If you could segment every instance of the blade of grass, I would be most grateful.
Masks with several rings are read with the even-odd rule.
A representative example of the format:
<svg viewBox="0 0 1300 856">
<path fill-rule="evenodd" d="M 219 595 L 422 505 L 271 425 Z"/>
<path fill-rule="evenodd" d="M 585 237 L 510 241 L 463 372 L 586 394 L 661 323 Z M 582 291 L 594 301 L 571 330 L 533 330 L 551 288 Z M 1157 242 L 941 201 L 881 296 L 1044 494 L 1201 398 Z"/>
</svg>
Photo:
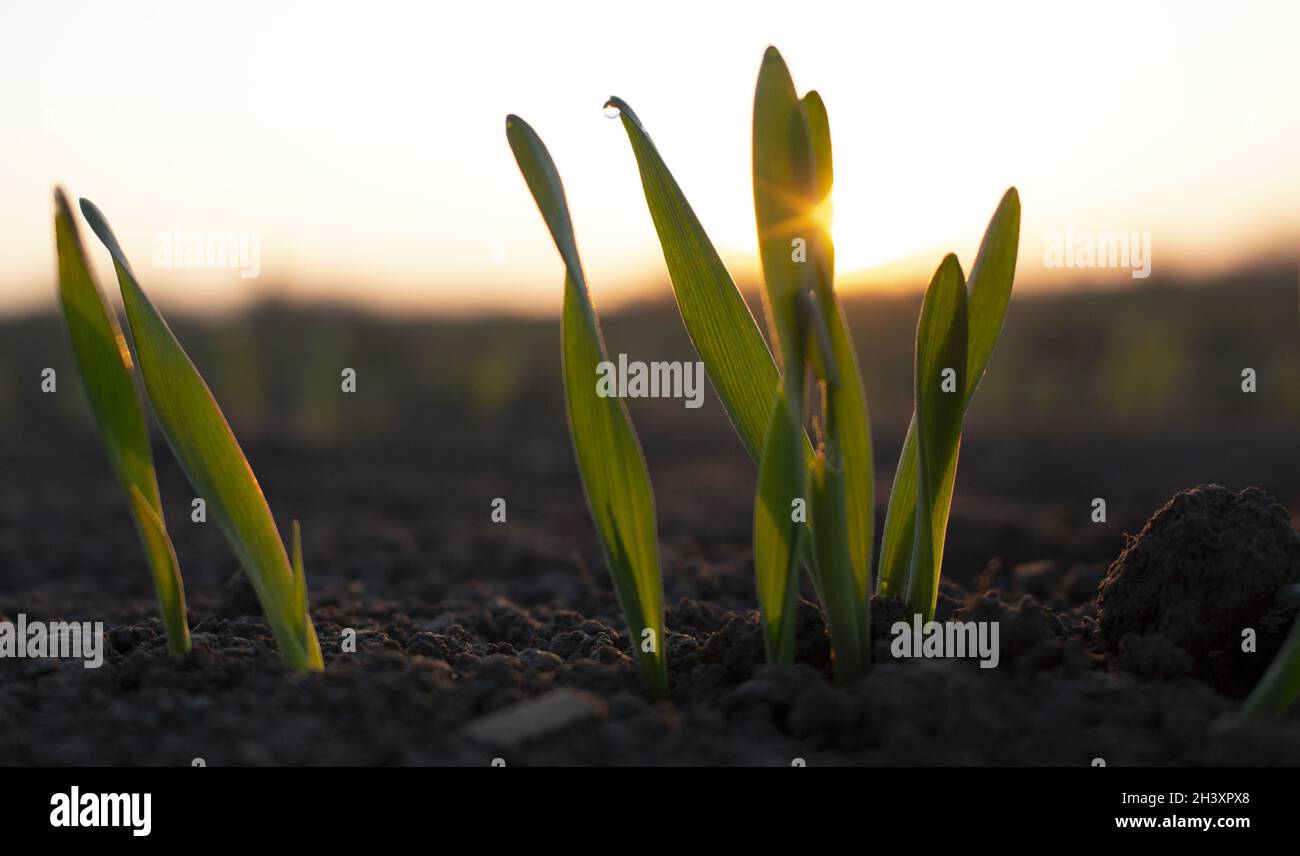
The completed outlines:
<svg viewBox="0 0 1300 856">
<path fill-rule="evenodd" d="M 1248 696 L 1242 707 L 1242 714 L 1253 717 L 1276 717 L 1286 712 L 1300 696 L 1300 619 L 1296 619 L 1283 645 L 1260 680 Z"/>
<path fill-rule="evenodd" d="M 68 328 L 76 364 L 99 435 L 115 475 L 127 495 L 137 530 L 143 545 L 160 606 L 169 650 L 184 655 L 191 647 L 182 579 L 176 556 L 165 527 L 146 421 L 134 375 L 134 366 L 117 318 L 89 271 L 77 226 L 63 190 L 55 189 L 55 225 L 61 309 Z"/>
<path fill-rule="evenodd" d="M 868 660 L 863 658 L 870 654 L 859 635 L 864 629 L 869 633 L 869 624 L 862 626 L 869 602 L 860 599 L 855 583 L 849 541 L 849 527 L 845 497 L 845 471 L 826 456 L 817 456 L 809 480 L 811 496 L 810 528 L 822 582 L 820 596 L 832 642 L 834 675 L 838 683 L 848 683 L 859 677 Z"/>
<path fill-rule="evenodd" d="M 632 108 L 620 98 L 612 95 L 604 106 L 618 110 L 636 159 L 647 203 L 663 252 L 682 320 L 731 421 L 749 455 L 757 464 L 763 449 L 780 374 L 755 319 L 680 188 Z M 805 461 L 810 465 L 813 457 L 812 444 L 804 435 Z"/>
<path fill-rule="evenodd" d="M 877 593 L 883 596 L 906 597 L 915 536 L 916 480 L 917 475 L 916 456 L 916 418 L 914 410 L 901 450 L 886 509 L 877 577 Z"/>
<path fill-rule="evenodd" d="M 814 204 L 815 178 L 808 128 L 788 70 L 775 48 L 767 49 L 755 87 L 752 135 L 753 191 L 758 240 L 764 279 L 763 304 L 783 371 L 760 464 L 754 523 L 754 562 L 769 662 L 790 662 L 793 656 L 800 551 L 805 549 L 815 588 L 824 603 L 827 591 L 820 573 L 816 540 L 803 537 L 801 523 L 792 519 L 792 501 L 804 503 L 803 520 L 811 525 L 816 520 L 808 488 L 809 470 L 817 465 L 814 453 L 804 457 L 801 436 L 811 329 L 810 294 L 815 278 L 807 244 L 818 239 L 806 214 Z"/>
<path fill-rule="evenodd" d="M 829 217 L 833 176 L 833 160 L 828 114 L 819 93 L 810 90 L 802 101 L 812 144 L 817 183 L 816 252 L 812 257 L 819 265 L 815 294 L 825 323 L 834 371 L 827 375 L 823 393 L 826 437 L 825 455 L 832 478 L 829 489 L 843 494 L 843 521 L 854 584 L 853 602 L 857 604 L 860 663 L 864 668 L 870 661 L 871 634 L 870 625 L 875 511 L 874 492 L 874 457 L 869 415 L 856 349 L 839 299 L 833 289 L 834 271 L 834 250 Z"/>
<path fill-rule="evenodd" d="M 618 109 L 636 159 L 645 196 L 663 251 L 677 303 L 686 328 L 727 413 L 750 456 L 757 462 L 762 452 L 779 379 L 777 368 L 755 319 L 688 202 L 635 113 L 622 99 L 611 96 L 606 106 Z"/>
<path fill-rule="evenodd" d="M 759 248 L 765 286 L 764 301 L 773 341 L 777 344 L 789 396 L 802 407 L 808 325 L 806 299 L 817 286 L 819 259 L 816 246 L 821 236 L 813 216 L 818 200 L 811 141 L 807 122 L 788 69 L 776 48 L 768 48 L 762 61 L 755 90 L 753 114 L 753 189 Z M 802 253 L 795 244 L 802 242 Z"/>
<path fill-rule="evenodd" d="M 301 541 L 301 529 L 298 519 L 293 519 L 291 526 L 291 568 L 294 578 L 294 611 L 305 624 L 308 614 L 308 602 L 305 570 L 303 561 Z M 299 626 L 299 633 L 304 635 L 307 631 L 305 626 Z"/>
<path fill-rule="evenodd" d="M 163 621 L 169 649 L 178 655 L 190 651 L 191 644 L 185 606 L 184 591 L 177 557 L 172 543 L 157 509 L 153 506 L 136 485 L 132 484 L 129 488 L 130 501 L 139 532 L 155 572 L 154 576 L 155 588 L 162 609 Z"/>
<path fill-rule="evenodd" d="M 562 328 L 563 367 L 570 432 L 587 501 L 628 627 L 632 648 L 652 695 L 662 698 L 667 692 L 660 561 L 653 491 L 640 444 L 622 399 L 596 394 L 597 365 L 609 359 L 582 268 L 562 183 L 547 149 L 531 126 L 512 114 L 506 121 L 507 137 L 519 167 L 564 262 L 566 271 Z M 645 648 L 644 630 L 653 632 L 651 651 Z"/>
<path fill-rule="evenodd" d="M 933 615 L 948 507 L 936 501 L 945 488 L 950 492 L 956 469 L 964 407 L 963 385 L 966 372 L 968 319 L 965 280 L 955 255 L 947 255 L 934 275 L 925 296 L 918 326 L 915 371 L 916 382 L 917 472 L 916 533 L 907 599 L 909 614 L 921 614 L 927 621 Z M 944 391 L 945 381 L 953 385 L 951 391 Z"/>
<path fill-rule="evenodd" d="M 760 461 L 781 376 L 758 324 L 672 174 L 632 108 L 620 98 L 612 95 L 604 106 L 618 110 L 636 160 L 647 204 L 661 245 L 679 311 L 694 346 L 744 447 L 756 463 Z M 805 464 L 810 466 L 815 452 L 805 433 L 803 441 Z M 816 558 L 810 553 L 807 558 L 812 569 Z M 814 587 L 820 584 L 813 569 Z"/>
<path fill-rule="evenodd" d="M 774 400 L 766 446 L 760 460 L 753 526 L 754 562 L 759 604 L 763 623 L 765 652 L 768 662 L 789 663 L 794 659 L 797 604 L 798 574 L 805 525 L 795 519 L 795 502 L 802 501 L 806 519 L 808 502 L 805 458 L 800 447 L 801 427 L 797 421 L 790 397 L 782 384 Z"/>
<path fill-rule="evenodd" d="M 753 129 L 753 184 L 760 253 L 766 286 L 765 303 L 773 340 L 779 345 L 791 409 L 801 413 L 804 397 L 803 378 L 809 366 L 825 386 L 825 405 L 845 379 L 835 352 L 836 341 L 846 335 L 837 313 L 834 328 L 827 322 L 825 307 L 838 310 L 833 293 L 833 245 L 826 216 L 833 180 L 828 121 L 821 99 L 815 92 L 800 100 L 786 64 L 775 47 L 765 51 L 755 90 Z M 865 598 L 858 598 L 850 547 L 844 460 L 839 440 L 839 414 L 829 408 L 826 415 L 836 417 L 834 426 L 827 421 L 826 443 L 820 453 L 812 456 L 805 479 L 809 480 L 810 567 L 831 633 L 836 679 L 850 682 L 861 670 L 860 626 L 865 617 Z M 850 358 L 846 364 L 856 370 L 856 361 Z M 863 568 L 869 576 L 869 558 Z"/>
<path fill-rule="evenodd" d="M 968 373 L 964 382 L 967 408 L 984 375 L 1004 322 L 1013 282 L 1018 248 L 1020 221 L 1020 202 L 1016 188 L 1009 188 L 1000 202 L 985 232 L 968 284 Z M 916 420 L 914 414 L 901 451 L 886 514 L 878 577 L 878 592 L 883 595 L 905 596 L 909 584 L 908 576 L 912 563 L 911 552 L 915 536 L 916 459 Z M 946 507 L 951 506 L 952 484 L 939 494 L 937 501 Z"/>
<path fill-rule="evenodd" d="M 984 377 L 987 366 L 1003 327 L 1012 289 L 1018 252 L 1021 209 L 1017 190 L 1013 186 L 1005 192 L 987 228 L 970 274 L 968 286 L 969 308 L 968 365 L 971 370 L 964 386 L 967 405 Z"/>
<path fill-rule="evenodd" d="M 298 614 L 294 572 L 266 500 L 247 460 L 208 387 L 166 323 L 144 293 L 105 218 L 93 204 L 83 199 L 80 205 L 88 223 L 112 255 L 145 388 L 160 427 L 187 478 L 203 498 L 251 582 L 286 662 L 298 672 L 323 669 L 323 659 L 310 617 Z"/>
</svg>

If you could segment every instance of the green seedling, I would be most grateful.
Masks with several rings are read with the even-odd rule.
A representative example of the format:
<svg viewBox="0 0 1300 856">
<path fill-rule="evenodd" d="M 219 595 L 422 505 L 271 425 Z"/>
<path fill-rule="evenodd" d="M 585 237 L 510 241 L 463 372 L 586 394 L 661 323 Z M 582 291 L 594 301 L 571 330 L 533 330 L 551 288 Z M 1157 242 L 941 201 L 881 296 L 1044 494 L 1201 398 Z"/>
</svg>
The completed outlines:
<svg viewBox="0 0 1300 856">
<path fill-rule="evenodd" d="M 938 589 L 945 535 L 957 467 L 957 452 L 954 448 L 948 461 L 932 460 L 930 471 L 942 470 L 942 477 L 928 498 L 918 493 L 919 455 L 918 407 L 910 423 L 896 470 L 885 521 L 878 572 L 877 592 L 906 598 L 910 612 L 932 617 Z M 954 378 L 961 395 L 963 415 L 983 377 L 1003 325 L 1013 283 L 1019 239 L 1020 205 L 1017 191 L 1011 187 L 1002 198 L 986 230 L 965 288 L 966 320 L 964 369 Z M 962 273 L 947 258 L 930 283 L 929 290 L 947 291 L 942 279 Z M 918 523 L 925 519 L 932 541 L 923 558 L 928 564 L 918 560 Z M 937 424 L 928 426 L 932 437 L 943 428 Z M 918 359 L 922 349 L 922 330 L 918 328 Z M 943 452 L 930 444 L 931 455 Z"/>
<path fill-rule="evenodd" d="M 630 142 L 683 321 L 743 445 L 761 466 L 754 552 L 770 658 L 788 660 L 794 564 L 789 557 L 801 553 L 826 614 L 835 648 L 837 676 L 849 677 L 868 660 L 874 510 L 872 452 L 867 408 L 851 338 L 833 288 L 833 246 L 825 226 L 833 178 L 829 126 L 824 104 L 814 91 L 798 100 L 781 55 L 771 47 L 764 56 L 755 98 L 754 133 L 755 202 L 765 282 L 764 309 L 781 364 L 779 369 L 751 313 L 676 181 L 634 111 L 621 99 L 611 98 L 606 106 L 617 109 Z M 891 493 L 877 574 L 877 592 L 906 598 L 909 611 L 932 618 L 959 446 L 961 419 L 982 377 L 1003 323 L 1012 285 L 1019 237 L 1020 201 L 1014 188 L 1006 192 L 988 227 L 968 280 L 951 255 L 940 265 L 927 290 L 917 336 L 916 406 Z M 803 374 L 809 369 L 819 385 L 822 408 L 818 446 L 804 440 L 802 473 L 786 447 L 787 419 L 801 413 Z M 813 499 L 804 535 L 776 520 L 780 502 L 807 490 Z M 806 254 L 801 273 L 790 264 L 794 238 L 802 238 Z M 850 647 L 856 631 L 857 655 Z"/>
<path fill-rule="evenodd" d="M 148 399 L 163 434 L 187 478 L 207 505 L 253 586 L 286 663 L 298 672 L 322 670 L 323 661 L 316 633 L 308 613 L 306 586 L 297 520 L 292 525 L 292 564 L 257 480 L 223 414 L 204 381 L 166 323 L 145 294 L 105 218 L 93 204 L 83 198 L 79 206 L 89 225 L 111 254 L 126 311 L 135 357 Z M 120 359 L 128 359 L 124 347 Z M 137 503 L 138 510 L 148 504 Z"/>
<path fill-rule="evenodd" d="M 1241 711 L 1248 716 L 1259 717 L 1280 716 L 1293 706 L 1300 695 L 1300 619 L 1296 619 L 1281 649 L 1270 664 L 1264 675 L 1248 696 Z M 1300 584 L 1289 584 L 1279 594 L 1280 600 L 1291 605 L 1300 605 Z"/>
<path fill-rule="evenodd" d="M 512 114 L 506 121 L 506 134 L 520 170 L 562 258 L 565 269 L 562 338 L 564 384 L 569 427 L 584 491 L 629 633 L 633 651 L 652 696 L 663 697 L 667 691 L 661 571 L 653 493 L 640 443 L 622 400 L 599 396 L 596 389 L 597 366 L 609 358 L 581 265 L 563 186 L 550 154 L 531 126 Z"/>
<path fill-rule="evenodd" d="M 165 525 L 145 415 L 141 404 L 134 363 L 114 312 L 90 273 L 77 226 L 62 189 L 55 189 L 55 227 L 61 309 L 68 328 L 75 361 L 97 430 L 111 467 L 128 500 L 138 534 L 145 549 L 159 603 L 169 649 L 175 654 L 185 654 L 191 646 L 180 568 Z"/>
<path fill-rule="evenodd" d="M 828 119 L 821 99 L 814 91 L 801 100 L 783 60 L 774 49 L 764 57 L 756 86 L 753 125 L 753 183 L 759 248 L 765 283 L 764 304 L 783 375 L 773 403 L 766 448 L 760 461 L 755 520 L 754 557 L 760 604 L 769 636 L 768 658 L 784 663 L 793 659 L 793 633 L 799 558 L 804 553 L 831 631 L 836 677 L 844 682 L 859 675 L 867 653 L 862 640 L 869 637 L 869 613 L 865 608 L 869 575 L 869 553 L 855 573 L 849 532 L 863 530 L 870 545 L 872 467 L 864 397 L 855 357 L 842 344 L 848 341 L 833 284 L 833 246 L 827 220 L 833 172 Z M 814 392 L 804 382 L 809 373 L 820 389 L 822 440 L 808 458 L 801 417 Z M 845 437 L 863 437 L 868 445 L 867 455 L 843 455 Z M 849 490 L 864 486 L 866 505 L 849 508 Z M 771 529 L 771 515 L 781 512 L 780 529 Z M 805 517 L 792 513 L 803 501 Z"/>
</svg>

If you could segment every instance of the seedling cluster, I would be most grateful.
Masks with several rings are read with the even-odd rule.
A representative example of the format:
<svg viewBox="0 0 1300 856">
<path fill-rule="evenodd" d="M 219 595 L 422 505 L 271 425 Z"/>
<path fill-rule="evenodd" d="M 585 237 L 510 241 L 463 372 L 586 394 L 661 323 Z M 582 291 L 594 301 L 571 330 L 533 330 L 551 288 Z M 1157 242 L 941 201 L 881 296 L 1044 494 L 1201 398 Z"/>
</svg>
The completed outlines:
<svg viewBox="0 0 1300 856">
<path fill-rule="evenodd" d="M 754 563 L 767 657 L 774 662 L 792 661 L 799 568 L 806 566 L 829 625 L 837 680 L 856 678 L 870 661 L 870 600 L 873 591 L 905 598 L 910 613 L 933 616 L 965 410 L 979 383 L 1003 324 L 1016 263 L 1021 207 L 1014 187 L 1006 193 L 991 220 L 969 279 L 953 254 L 944 258 L 926 290 L 916 340 L 915 411 L 897 468 L 873 587 L 874 473 L 869 417 L 855 349 L 834 284 L 834 250 L 829 219 L 833 166 L 828 114 L 816 91 L 799 98 L 781 54 L 771 47 L 762 60 L 753 104 L 753 184 L 759 246 L 765 285 L 763 304 L 775 357 L 732 278 L 639 119 L 626 102 L 611 97 L 605 109 L 620 118 L 629 138 L 684 324 L 739 437 L 759 467 L 753 526 Z M 517 161 L 565 263 L 564 368 L 573 440 L 590 506 L 632 636 L 647 628 L 657 640 L 662 634 L 661 593 L 652 492 L 634 429 L 621 403 L 605 403 L 596 418 L 590 385 L 605 350 L 582 270 L 558 171 L 536 133 L 519 117 L 509 116 L 506 131 Z M 652 690 L 662 691 L 662 655 L 641 659 Z M 817 411 L 810 427 L 804 424 L 807 410 Z"/>
<path fill-rule="evenodd" d="M 61 189 L 55 192 L 55 225 L 59 264 L 60 295 L 78 369 L 109 460 L 129 500 L 154 579 L 170 650 L 183 655 L 190 647 L 182 577 L 176 555 L 166 530 L 137 377 L 143 377 L 143 389 L 161 430 L 184 473 L 209 508 L 251 582 L 286 662 L 298 672 L 323 669 L 322 654 L 308 611 L 298 523 L 293 521 L 292 564 L 255 476 L 209 388 L 166 323 L 145 294 L 105 218 L 90 201 L 81 200 L 82 215 L 112 256 L 132 337 L 129 346 L 112 309 L 90 273 L 73 214 Z"/>
</svg>

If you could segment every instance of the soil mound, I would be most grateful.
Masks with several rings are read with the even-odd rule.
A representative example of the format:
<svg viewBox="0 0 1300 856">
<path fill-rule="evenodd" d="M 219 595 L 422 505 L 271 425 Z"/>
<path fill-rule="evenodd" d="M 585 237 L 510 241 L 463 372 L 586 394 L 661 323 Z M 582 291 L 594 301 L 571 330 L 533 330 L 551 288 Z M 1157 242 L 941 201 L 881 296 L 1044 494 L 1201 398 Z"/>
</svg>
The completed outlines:
<svg viewBox="0 0 1300 856">
<path fill-rule="evenodd" d="M 1140 672 L 1159 675 L 1165 662 L 1169 675 L 1184 673 L 1191 667 L 1225 692 L 1240 694 L 1264 671 L 1295 611 L 1277 602 L 1279 588 L 1300 578 L 1300 536 L 1291 524 L 1286 510 L 1267 493 L 1254 487 L 1237 492 L 1212 483 L 1180 492 L 1153 516 L 1135 538 L 1131 538 L 1099 586 L 1098 624 L 1105 647 L 1125 661 L 1143 662 Z M 1257 649 L 1252 653 L 1242 652 L 1243 631 L 1254 629 Z"/>
</svg>

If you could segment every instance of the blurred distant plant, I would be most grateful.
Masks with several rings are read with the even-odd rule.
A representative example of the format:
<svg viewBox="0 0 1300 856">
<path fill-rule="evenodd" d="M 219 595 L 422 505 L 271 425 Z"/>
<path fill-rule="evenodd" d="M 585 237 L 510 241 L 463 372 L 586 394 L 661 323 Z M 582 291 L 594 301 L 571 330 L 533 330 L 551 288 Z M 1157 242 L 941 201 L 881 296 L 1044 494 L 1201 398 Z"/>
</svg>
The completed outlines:
<svg viewBox="0 0 1300 856">
<path fill-rule="evenodd" d="M 178 562 L 165 526 L 145 416 L 141 405 L 133 361 L 115 314 L 89 272 L 77 225 L 61 189 L 55 189 L 55 225 L 61 307 L 68 328 L 76 364 L 102 442 L 114 472 L 126 494 L 150 566 L 161 609 L 169 650 L 180 655 L 191 649 L 183 585 Z"/>
<path fill-rule="evenodd" d="M 745 447 L 760 465 L 754 513 L 754 561 L 767 657 L 779 663 L 793 660 L 798 566 L 806 563 L 829 625 L 837 680 L 854 679 L 869 662 L 874 524 L 874 472 L 869 420 L 856 353 L 834 286 L 834 254 L 829 215 L 833 168 L 828 116 L 816 91 L 799 98 L 779 52 L 767 49 L 756 85 L 753 126 L 753 182 L 760 253 L 765 280 L 764 307 L 776 359 L 710 240 L 634 112 L 622 99 L 610 98 L 628 134 L 684 324 Z M 953 254 L 944 258 L 926 290 L 916 337 L 914 415 L 900 458 L 885 523 L 877 591 L 905 598 L 909 611 L 929 620 L 934 611 L 963 418 L 1001 330 L 1012 286 L 1019 235 L 1020 202 L 1014 187 L 1006 192 L 985 234 L 968 281 Z M 646 490 L 642 505 L 621 510 L 591 502 L 609 558 L 619 525 L 633 527 L 632 510 L 640 511 L 637 531 L 645 536 L 642 583 L 659 591 L 657 554 L 653 550 L 653 505 L 635 437 L 619 404 L 605 403 L 608 425 L 578 424 L 572 417 L 574 395 L 591 396 L 595 364 L 603 352 L 594 347 L 581 365 L 565 363 L 574 439 L 591 501 L 593 481 L 583 457 L 610 463 L 621 460 L 596 448 L 625 435 L 623 457 L 636 463 L 633 482 Z M 549 157 L 526 163 L 518 139 L 536 137 L 512 116 L 507 134 L 570 272 L 567 294 L 579 293 L 590 329 L 594 327 L 568 218 Z M 806 434 L 803 413 L 813 403 L 820 405 L 813 420 L 815 447 Z M 566 344 L 570 325 L 570 298 L 566 298 Z M 621 465 L 602 475 L 618 481 Z M 548 201 L 538 189 L 553 186 Z"/>
<path fill-rule="evenodd" d="M 106 220 L 92 203 L 81 199 L 82 214 L 113 257 L 134 346 L 134 361 L 112 312 L 90 279 L 67 202 L 60 192 L 56 196 L 61 283 L 65 311 L 81 371 L 115 469 L 130 491 L 137 520 L 149 549 L 172 650 L 185 651 L 173 636 L 173 626 L 185 627 L 179 571 L 162 522 L 147 435 L 134 384 L 132 366 L 137 366 L 158 424 L 187 477 L 206 503 L 250 580 L 286 662 L 297 671 L 321 670 L 324 662 L 309 614 L 298 521 L 292 525 L 292 563 L 253 472 L 209 389 L 164 320 L 143 292 Z"/>
</svg>

